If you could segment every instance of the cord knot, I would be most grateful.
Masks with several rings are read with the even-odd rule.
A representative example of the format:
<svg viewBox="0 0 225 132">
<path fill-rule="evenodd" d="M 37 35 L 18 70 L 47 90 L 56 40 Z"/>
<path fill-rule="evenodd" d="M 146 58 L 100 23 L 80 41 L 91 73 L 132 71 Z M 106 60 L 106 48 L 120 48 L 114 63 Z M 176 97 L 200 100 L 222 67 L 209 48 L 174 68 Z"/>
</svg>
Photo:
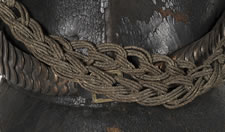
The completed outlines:
<svg viewBox="0 0 225 132">
<path fill-rule="evenodd" d="M 16 3 L 16 1 L 14 0 L 0 0 L 0 2 L 2 2 L 6 4 L 6 5 L 10 7 L 14 7 Z"/>
</svg>

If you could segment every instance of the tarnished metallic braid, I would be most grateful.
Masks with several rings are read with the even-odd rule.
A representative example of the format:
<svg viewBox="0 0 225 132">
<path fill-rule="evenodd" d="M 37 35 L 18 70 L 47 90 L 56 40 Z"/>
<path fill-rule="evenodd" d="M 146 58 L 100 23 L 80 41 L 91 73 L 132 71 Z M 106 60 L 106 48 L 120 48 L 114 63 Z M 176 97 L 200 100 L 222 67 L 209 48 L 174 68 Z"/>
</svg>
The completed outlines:
<svg viewBox="0 0 225 132">
<path fill-rule="evenodd" d="M 31 91 L 35 93 L 41 93 L 45 95 L 64 95 L 68 94 L 69 95 L 74 93 L 77 91 L 75 87 L 73 82 L 67 81 L 56 76 L 51 69 L 44 64 L 40 62 L 35 58 L 27 54 L 16 48 L 11 44 L 8 42 L 2 31 L 0 31 L 0 75 L 4 75 L 4 78 L 9 81 L 7 82 L 11 85 L 16 86 L 20 88 L 24 88 L 26 90 Z"/>
<path fill-rule="evenodd" d="M 215 52 L 216 48 L 221 40 L 222 39 L 225 37 L 225 11 L 214 27 L 213 30 L 212 30 L 203 37 L 200 39 L 191 44 L 186 46 L 179 50 L 175 52 L 170 56 L 173 58 L 180 59 L 190 61 L 198 65 L 200 65 L 204 63 L 202 62 L 213 53 Z"/>
<path fill-rule="evenodd" d="M 70 42 L 59 36 L 48 36 L 43 33 L 42 29 L 38 23 L 30 17 L 23 5 L 14 0 L 3 0 L 0 3 L 0 18 L 10 29 L 15 38 L 25 44 L 25 45 L 37 59 L 50 66 L 53 71 L 60 77 L 66 80 L 75 82 L 87 90 L 93 93 L 105 95 L 115 101 L 124 102 L 136 102 L 142 105 L 149 106 L 163 105 L 168 108 L 175 108 L 180 107 L 190 102 L 198 96 L 204 93 L 217 84 L 223 79 L 224 73 L 223 67 L 225 62 L 224 47 L 225 42 L 224 31 L 218 33 L 220 34 L 216 42 L 211 44 L 215 44 L 215 48 L 211 55 L 207 55 L 206 59 L 199 66 L 194 62 L 183 59 L 173 59 L 165 55 L 151 54 L 144 49 L 132 46 L 122 47 L 116 44 L 106 43 L 98 45 L 94 45 L 88 42 L 82 41 L 74 41 Z M 216 32 L 202 38 L 202 40 L 192 44 L 200 45 L 199 43 L 207 45 L 210 42 L 206 40 L 213 36 L 218 36 L 217 32 Z M 128 60 L 128 59 L 133 57 L 136 59 L 135 63 Z M 19 13 L 19 15 L 14 14 L 15 8 Z M 79 49 L 88 49 L 85 53 Z M 222 18 L 221 23 L 224 23 L 224 18 Z M 224 24 L 220 27 L 224 30 Z"/>
</svg>

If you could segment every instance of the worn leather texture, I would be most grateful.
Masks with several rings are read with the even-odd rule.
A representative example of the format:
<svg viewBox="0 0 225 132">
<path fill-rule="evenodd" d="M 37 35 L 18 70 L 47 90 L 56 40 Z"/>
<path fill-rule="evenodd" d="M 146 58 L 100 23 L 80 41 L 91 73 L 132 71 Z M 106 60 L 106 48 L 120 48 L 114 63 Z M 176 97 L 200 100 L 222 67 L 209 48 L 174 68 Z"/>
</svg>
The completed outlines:
<svg viewBox="0 0 225 132">
<path fill-rule="evenodd" d="M 83 40 L 88 40 L 96 44 L 107 42 L 112 42 L 124 45 L 135 45 L 144 48 L 153 53 L 169 54 L 182 47 L 198 39 L 209 31 L 218 19 L 225 8 L 225 0 L 190 0 L 186 1 L 182 0 L 120 0 L 26 0 L 20 0 L 28 9 L 31 14 L 43 27 L 46 33 L 51 34 L 61 35 L 70 40 L 78 39 Z M 137 131 L 146 132 L 154 131 L 165 132 L 183 131 L 210 132 L 220 132 L 225 131 L 225 86 L 223 85 L 212 90 L 208 93 L 198 98 L 193 102 L 181 108 L 173 110 L 169 110 L 162 107 L 146 107 L 135 104 L 122 103 L 94 104 L 90 102 L 91 98 L 90 93 L 79 88 L 78 93 L 80 98 L 76 99 L 70 98 L 74 102 L 84 99 L 89 100 L 87 105 L 83 105 L 65 106 L 63 105 L 67 99 L 61 98 L 61 105 L 48 100 L 48 98 L 41 99 L 17 89 L 16 86 L 9 86 L 4 79 L 0 85 L 0 131 L 3 132 L 90 132 L 139 132 Z M 22 44 L 16 41 L 10 36 L 10 32 L 4 27 L 6 33 L 8 38 L 15 46 L 28 53 L 29 53 Z"/>
</svg>

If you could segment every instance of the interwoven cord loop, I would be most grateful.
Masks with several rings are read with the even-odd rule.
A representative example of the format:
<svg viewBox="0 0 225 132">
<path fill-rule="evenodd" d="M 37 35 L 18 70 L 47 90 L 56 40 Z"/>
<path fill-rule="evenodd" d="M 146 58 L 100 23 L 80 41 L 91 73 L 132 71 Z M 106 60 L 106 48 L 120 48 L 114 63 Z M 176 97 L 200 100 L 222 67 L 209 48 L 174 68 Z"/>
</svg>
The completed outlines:
<svg viewBox="0 0 225 132">
<path fill-rule="evenodd" d="M 0 18 L 10 29 L 14 37 L 25 45 L 34 56 L 45 64 L 49 65 L 56 74 L 60 77 L 77 83 L 85 89 L 93 93 L 105 95 L 115 101 L 122 102 L 136 102 L 142 105 L 149 106 L 163 105 L 168 108 L 175 108 L 180 107 L 190 102 L 198 96 L 204 93 L 221 81 L 223 76 L 223 69 L 225 57 L 224 50 L 225 39 L 224 38 L 220 40 L 213 54 L 204 61 L 202 65 L 198 66 L 193 62 L 185 60 L 175 60 L 165 55 L 151 54 L 144 49 L 133 46 L 122 47 L 117 44 L 107 43 L 95 45 L 85 41 L 72 41 L 70 42 L 59 36 L 49 36 L 44 34 L 41 27 L 34 19 L 30 18 L 28 13 L 22 4 L 14 0 L 0 0 Z M 131 62 L 128 58 L 133 58 L 137 59 L 135 62 Z M 120 76 L 111 71 L 116 71 L 124 75 Z M 16 16 L 15 8 L 20 13 Z M 86 48 L 87 52 L 81 50 Z"/>
</svg>

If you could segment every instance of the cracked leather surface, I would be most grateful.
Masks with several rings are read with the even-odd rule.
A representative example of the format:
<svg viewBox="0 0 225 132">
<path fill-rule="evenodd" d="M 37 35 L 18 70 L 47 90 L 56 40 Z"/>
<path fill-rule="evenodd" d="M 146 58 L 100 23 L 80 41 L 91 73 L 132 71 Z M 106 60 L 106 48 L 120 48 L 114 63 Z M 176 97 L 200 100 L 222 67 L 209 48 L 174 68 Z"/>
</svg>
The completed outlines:
<svg viewBox="0 0 225 132">
<path fill-rule="evenodd" d="M 98 44 L 102 42 L 114 42 L 125 45 L 131 44 L 148 49 L 150 52 L 166 54 L 170 53 L 188 44 L 193 41 L 198 39 L 210 30 L 225 8 L 225 2 L 222 0 L 192 0 L 188 1 L 176 0 L 161 0 L 157 1 L 145 0 L 44 0 L 21 0 L 29 10 L 32 16 L 41 23 L 47 33 L 61 35 L 69 39 L 83 39 L 91 41 Z M 90 105 L 87 107 L 71 107 L 59 105 L 37 99 L 13 88 L 9 86 L 4 79 L 0 85 L 0 131 L 5 132 L 88 132 L 92 131 L 101 132 L 109 132 L 115 128 L 121 132 L 154 131 L 167 132 L 182 131 L 219 132 L 225 130 L 225 90 L 223 85 L 198 98 L 190 104 L 181 108 L 174 110 L 170 110 L 160 107 L 145 107 L 135 104 L 113 103 L 109 105 Z M 90 95 L 85 91 L 79 91 L 84 98 L 90 99 Z M 14 45 L 26 51 L 22 44 L 15 41 Z"/>
</svg>

